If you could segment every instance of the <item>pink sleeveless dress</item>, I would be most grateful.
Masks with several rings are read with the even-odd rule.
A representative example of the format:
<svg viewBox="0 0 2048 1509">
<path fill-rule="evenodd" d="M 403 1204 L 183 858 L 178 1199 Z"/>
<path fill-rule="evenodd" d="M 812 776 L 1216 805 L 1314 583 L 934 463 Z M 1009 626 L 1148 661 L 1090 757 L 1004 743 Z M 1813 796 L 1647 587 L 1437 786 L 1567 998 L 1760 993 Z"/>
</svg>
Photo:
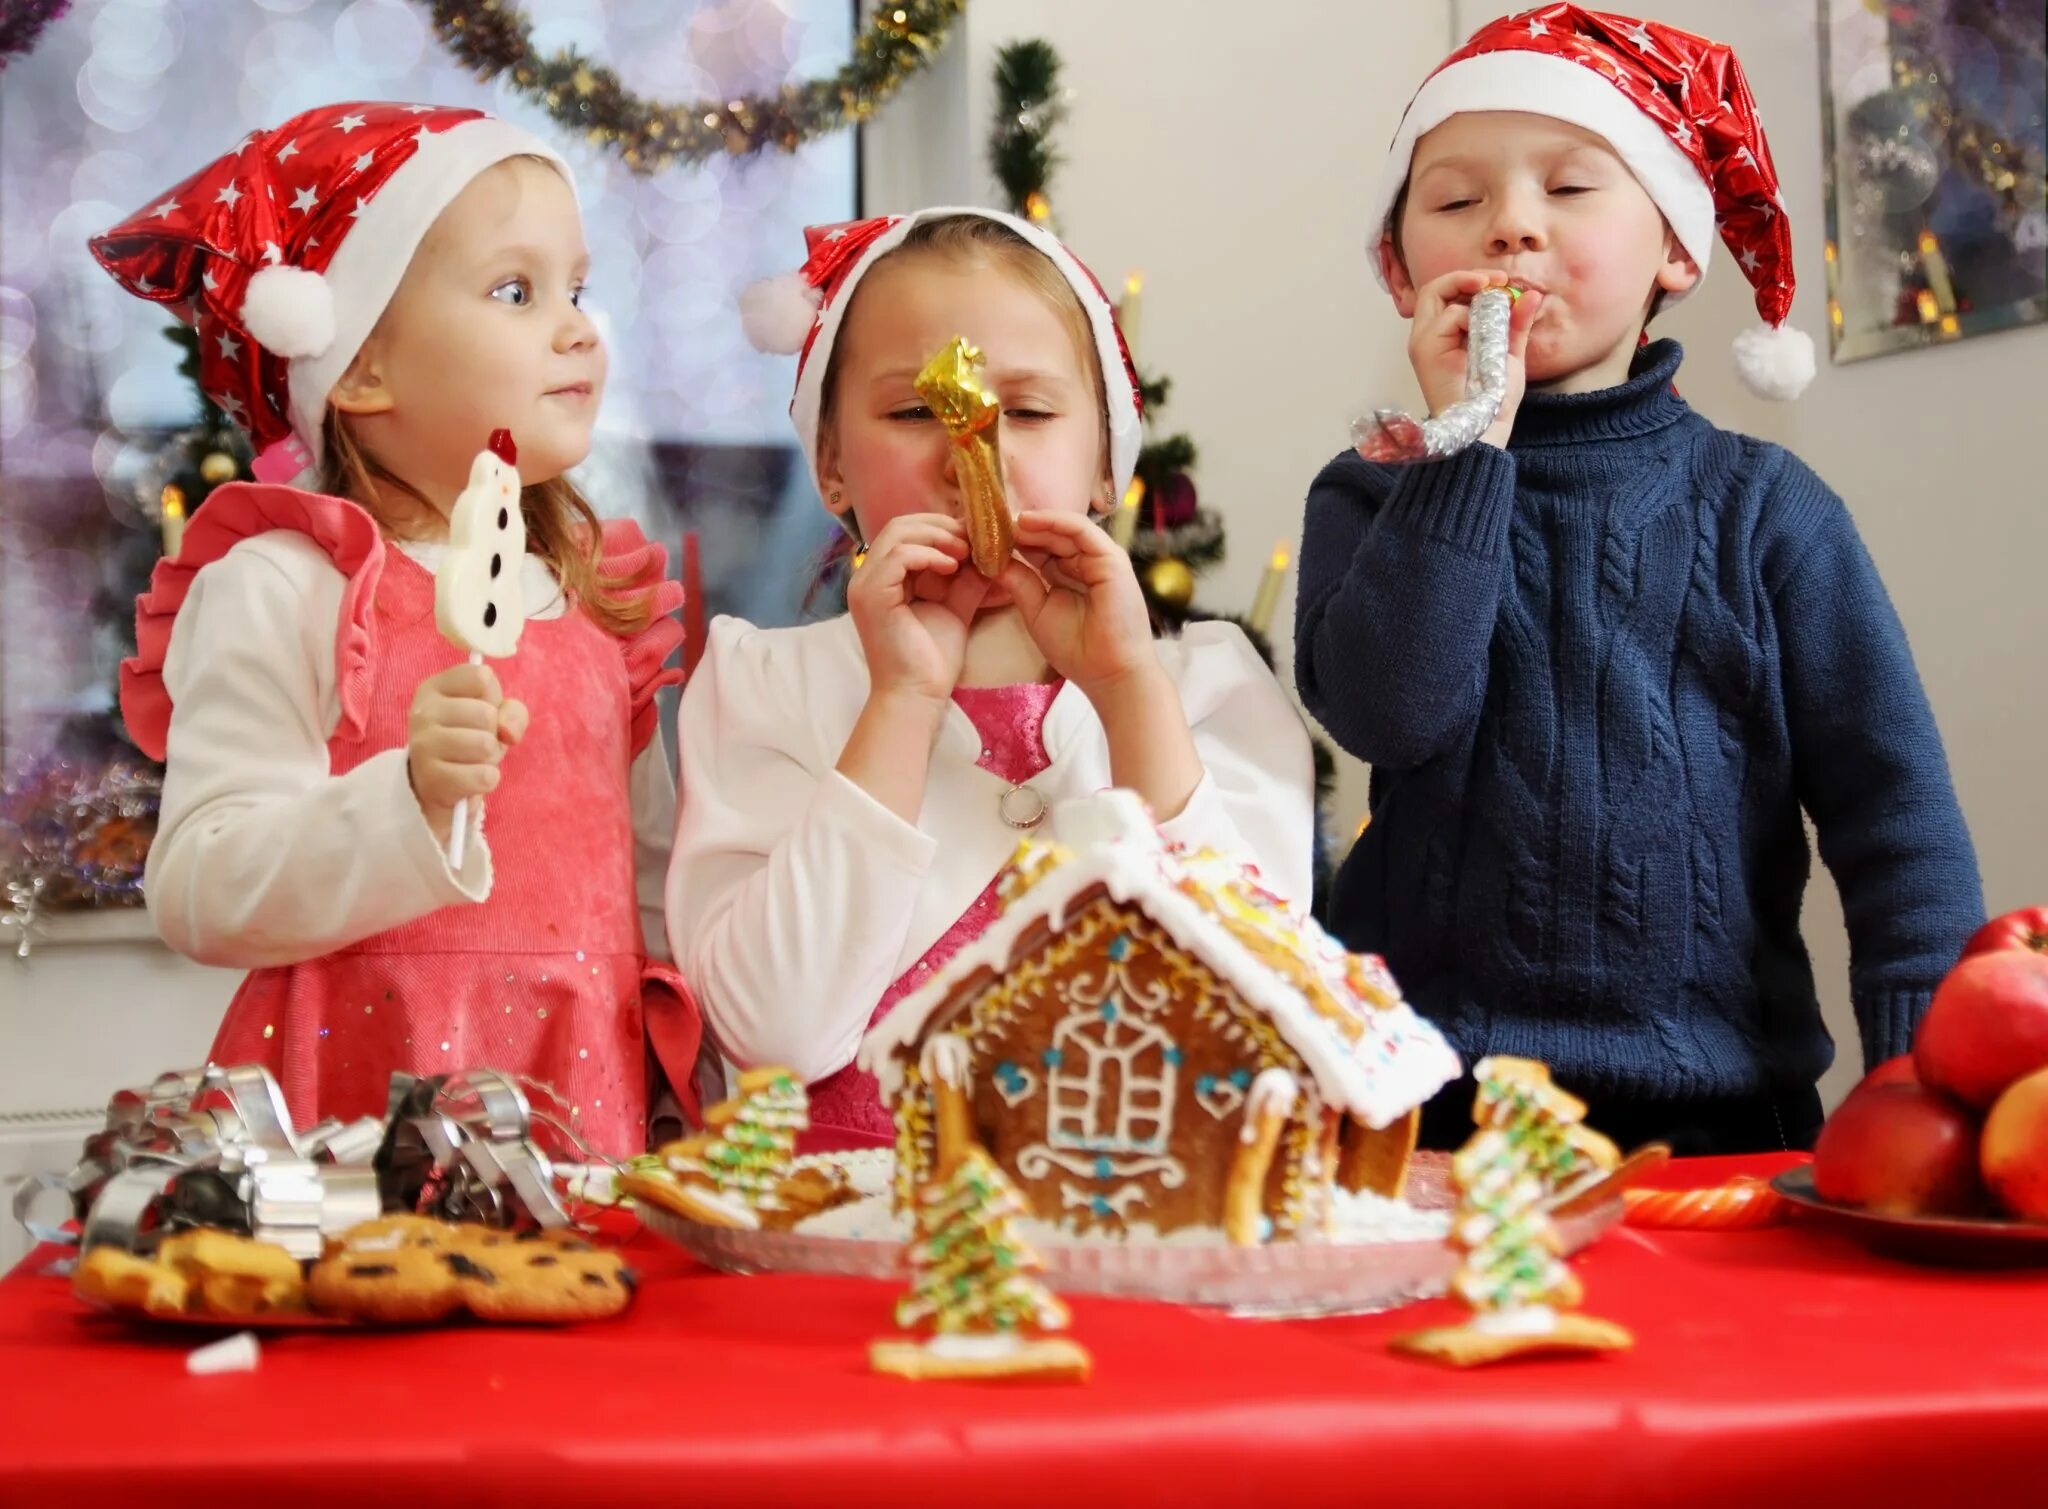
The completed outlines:
<svg viewBox="0 0 2048 1509">
<path fill-rule="evenodd" d="M 296 1124 L 384 1113 L 392 1071 L 434 1074 L 484 1067 L 507 1070 L 552 1088 L 579 1134 L 601 1152 L 625 1156 L 645 1148 L 649 1035 L 694 1120 L 690 1086 L 700 1029 L 695 1005 L 673 971 L 644 961 L 635 885 L 629 768 L 656 728 L 655 690 L 681 676 L 661 667 L 681 637 L 673 617 L 681 587 L 664 579 L 665 555 L 628 522 L 605 526 L 604 569 L 652 591 L 656 615 L 646 630 L 621 640 L 576 609 L 525 625 L 515 657 L 492 663 L 505 692 L 531 708 L 530 731 L 508 755 L 482 818 L 493 865 L 492 893 L 480 904 L 450 906 L 317 959 L 253 971 L 233 999 L 210 1053 L 215 1063 L 264 1063 L 277 1075 Z M 177 562 L 162 563 L 138 609 L 138 656 L 123 669 L 123 710 L 142 748 L 161 748 L 171 709 L 160 676 L 170 625 L 196 571 L 244 537 L 283 527 L 309 535 L 348 577 L 336 654 L 341 716 L 327 747 L 335 775 L 406 741 L 408 708 L 418 682 L 466 658 L 435 627 L 433 575 L 399 550 L 386 548 L 370 515 L 348 501 L 271 485 L 230 485 L 217 490 L 194 520 Z"/>
<path fill-rule="evenodd" d="M 1043 743 L 1043 725 L 1061 682 L 955 689 L 954 700 L 972 720 L 983 747 L 977 763 L 1006 781 L 1019 785 L 1045 769 L 1049 762 Z M 809 1086 L 812 1130 L 802 1144 L 807 1151 L 856 1145 L 882 1145 L 893 1141 L 893 1123 L 875 1077 L 853 1064 Z M 987 928 L 997 909 L 997 875 L 993 877 L 957 921 L 884 994 L 869 1020 L 870 1028 Z"/>
</svg>

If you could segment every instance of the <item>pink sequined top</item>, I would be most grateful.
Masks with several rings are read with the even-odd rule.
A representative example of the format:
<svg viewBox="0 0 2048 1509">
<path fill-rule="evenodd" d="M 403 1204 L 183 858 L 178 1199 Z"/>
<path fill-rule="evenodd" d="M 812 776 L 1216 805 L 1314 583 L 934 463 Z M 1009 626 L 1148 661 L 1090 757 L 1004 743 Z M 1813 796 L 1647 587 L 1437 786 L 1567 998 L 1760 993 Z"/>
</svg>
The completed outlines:
<svg viewBox="0 0 2048 1509">
<path fill-rule="evenodd" d="M 983 743 L 978 765 L 1007 781 L 1020 784 L 1045 769 L 1049 762 L 1043 743 L 1043 725 L 1061 682 L 955 689 L 954 700 L 970 718 Z M 805 1145 L 829 1145 L 892 1138 L 893 1124 L 875 1078 L 853 1064 L 809 1086 L 812 1132 Z M 995 914 L 997 877 L 992 875 L 981 893 L 918 962 L 891 983 L 870 1018 L 870 1027 L 985 930 Z"/>
</svg>

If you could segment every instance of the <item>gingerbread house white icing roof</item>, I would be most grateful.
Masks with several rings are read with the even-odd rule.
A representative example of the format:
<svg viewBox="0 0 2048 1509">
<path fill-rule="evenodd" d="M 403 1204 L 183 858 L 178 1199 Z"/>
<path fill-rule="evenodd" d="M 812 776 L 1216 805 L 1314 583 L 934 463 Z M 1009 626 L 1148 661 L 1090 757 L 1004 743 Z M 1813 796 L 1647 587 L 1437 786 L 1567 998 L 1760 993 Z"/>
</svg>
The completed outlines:
<svg viewBox="0 0 2048 1509">
<path fill-rule="evenodd" d="M 1308 1067 L 1320 1099 L 1378 1129 L 1401 1117 L 1458 1075 L 1461 1062 L 1439 1031 L 1407 1006 L 1381 960 L 1347 952 L 1311 919 L 1265 889 L 1249 866 L 1210 851 L 1188 852 L 1166 845 L 1134 793 L 1115 791 L 1061 805 L 1055 814 L 1056 844 L 1026 843 L 1012 867 L 1013 895 L 988 930 L 870 1030 L 858 1054 L 858 1064 L 879 1079 L 884 1097 L 893 1099 L 935 1013 L 978 971 L 1003 974 L 1020 939 L 1041 920 L 1058 934 L 1076 904 L 1102 891 L 1119 904 L 1135 906 L 1246 1004 L 1266 1016 Z"/>
</svg>

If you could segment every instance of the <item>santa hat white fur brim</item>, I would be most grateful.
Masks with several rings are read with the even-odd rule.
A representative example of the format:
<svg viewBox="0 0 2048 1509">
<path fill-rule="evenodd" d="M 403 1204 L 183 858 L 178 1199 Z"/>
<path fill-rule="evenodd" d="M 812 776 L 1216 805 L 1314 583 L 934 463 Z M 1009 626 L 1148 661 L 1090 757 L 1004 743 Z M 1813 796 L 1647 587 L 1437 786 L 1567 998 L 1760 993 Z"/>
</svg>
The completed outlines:
<svg viewBox="0 0 2048 1509">
<path fill-rule="evenodd" d="M 801 366 L 791 404 L 791 418 L 813 474 L 817 479 L 819 414 L 822 384 L 840 327 L 859 281 L 881 256 L 901 245 L 917 223 L 963 215 L 1002 223 L 1051 260 L 1074 291 L 1088 317 L 1106 394 L 1113 497 L 1121 497 L 1134 473 L 1141 442 L 1141 421 L 1137 397 L 1128 379 L 1110 305 L 1089 274 L 1054 236 L 1025 220 L 1000 211 L 974 207 L 932 207 L 911 213 L 877 237 L 865 250 L 818 317 L 817 334 Z M 776 322 L 773 316 L 757 310 L 749 313 L 749 321 L 765 331 Z"/>
<path fill-rule="evenodd" d="M 1377 252 L 1394 206 L 1410 172 L 1415 142 L 1426 132 L 1460 113 L 1522 112 L 1550 117 L 1589 130 L 1606 140 L 1655 203 L 1704 277 L 1717 236 L 1713 196 L 1694 164 L 1659 127 L 1611 83 L 1577 62 L 1541 53 L 1515 50 L 1481 54 L 1448 65 L 1426 81 L 1411 103 L 1390 148 L 1369 207 L 1373 275 L 1386 287 Z"/>
<path fill-rule="evenodd" d="M 241 312 L 248 332 L 266 349 L 289 360 L 290 420 L 312 468 L 318 464 L 328 395 L 352 363 L 394 295 L 417 248 L 439 215 L 475 177 L 501 161 L 530 154 L 555 166 L 574 193 L 574 178 L 558 152 L 532 133 L 495 118 L 481 116 L 427 136 L 416 151 L 365 203 L 323 272 L 280 266 L 263 269 L 251 279 Z"/>
</svg>

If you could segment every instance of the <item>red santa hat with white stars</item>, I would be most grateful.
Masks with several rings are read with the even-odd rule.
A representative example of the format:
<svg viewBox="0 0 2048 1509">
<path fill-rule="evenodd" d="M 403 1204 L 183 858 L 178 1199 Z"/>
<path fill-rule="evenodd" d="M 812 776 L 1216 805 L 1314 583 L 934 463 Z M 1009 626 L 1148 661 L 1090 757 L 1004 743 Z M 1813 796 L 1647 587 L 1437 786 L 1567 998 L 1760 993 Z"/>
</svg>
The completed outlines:
<svg viewBox="0 0 2048 1509">
<path fill-rule="evenodd" d="M 476 110 L 420 105 L 357 102 L 319 107 L 246 137 L 237 147 L 89 243 L 96 260 L 130 292 L 165 306 L 198 329 L 202 391 L 253 438 L 258 477 L 273 482 L 303 478 L 319 463 L 326 402 L 389 303 L 426 230 L 468 183 L 497 162 L 527 154 L 551 162 L 574 187 L 567 165 L 541 138 Z"/>
<path fill-rule="evenodd" d="M 1373 223 L 1385 238 L 1419 137 L 1455 114 L 1474 112 L 1527 112 L 1565 121 L 1603 136 L 1660 209 L 1679 242 L 1705 275 L 1717 231 L 1753 288 L 1762 327 L 1746 330 L 1734 341 L 1737 367 L 1745 385 L 1766 398 L 1795 398 L 1815 375 L 1811 338 L 1787 324 L 1794 287 L 1791 236 L 1766 138 L 1744 75 L 1731 48 L 1666 25 L 1567 4 L 1549 4 L 1492 22 L 1477 32 L 1433 73 L 1411 101 L 1390 149 L 1371 207 Z"/>
<path fill-rule="evenodd" d="M 750 285 L 739 297 L 743 326 L 751 344 L 759 351 L 799 355 L 798 372 L 790 409 L 792 421 L 815 474 L 823 378 L 852 296 L 862 277 L 879 259 L 900 246 L 919 223 L 966 215 L 998 222 L 1045 256 L 1065 278 L 1087 315 L 1104 384 L 1114 496 L 1121 496 L 1134 473 L 1141 440 L 1142 401 L 1138 376 L 1114 314 L 1116 309 L 1091 271 L 1050 232 L 1015 215 L 983 208 L 933 207 L 914 212 L 805 229 L 808 257 L 800 269 Z"/>
</svg>

